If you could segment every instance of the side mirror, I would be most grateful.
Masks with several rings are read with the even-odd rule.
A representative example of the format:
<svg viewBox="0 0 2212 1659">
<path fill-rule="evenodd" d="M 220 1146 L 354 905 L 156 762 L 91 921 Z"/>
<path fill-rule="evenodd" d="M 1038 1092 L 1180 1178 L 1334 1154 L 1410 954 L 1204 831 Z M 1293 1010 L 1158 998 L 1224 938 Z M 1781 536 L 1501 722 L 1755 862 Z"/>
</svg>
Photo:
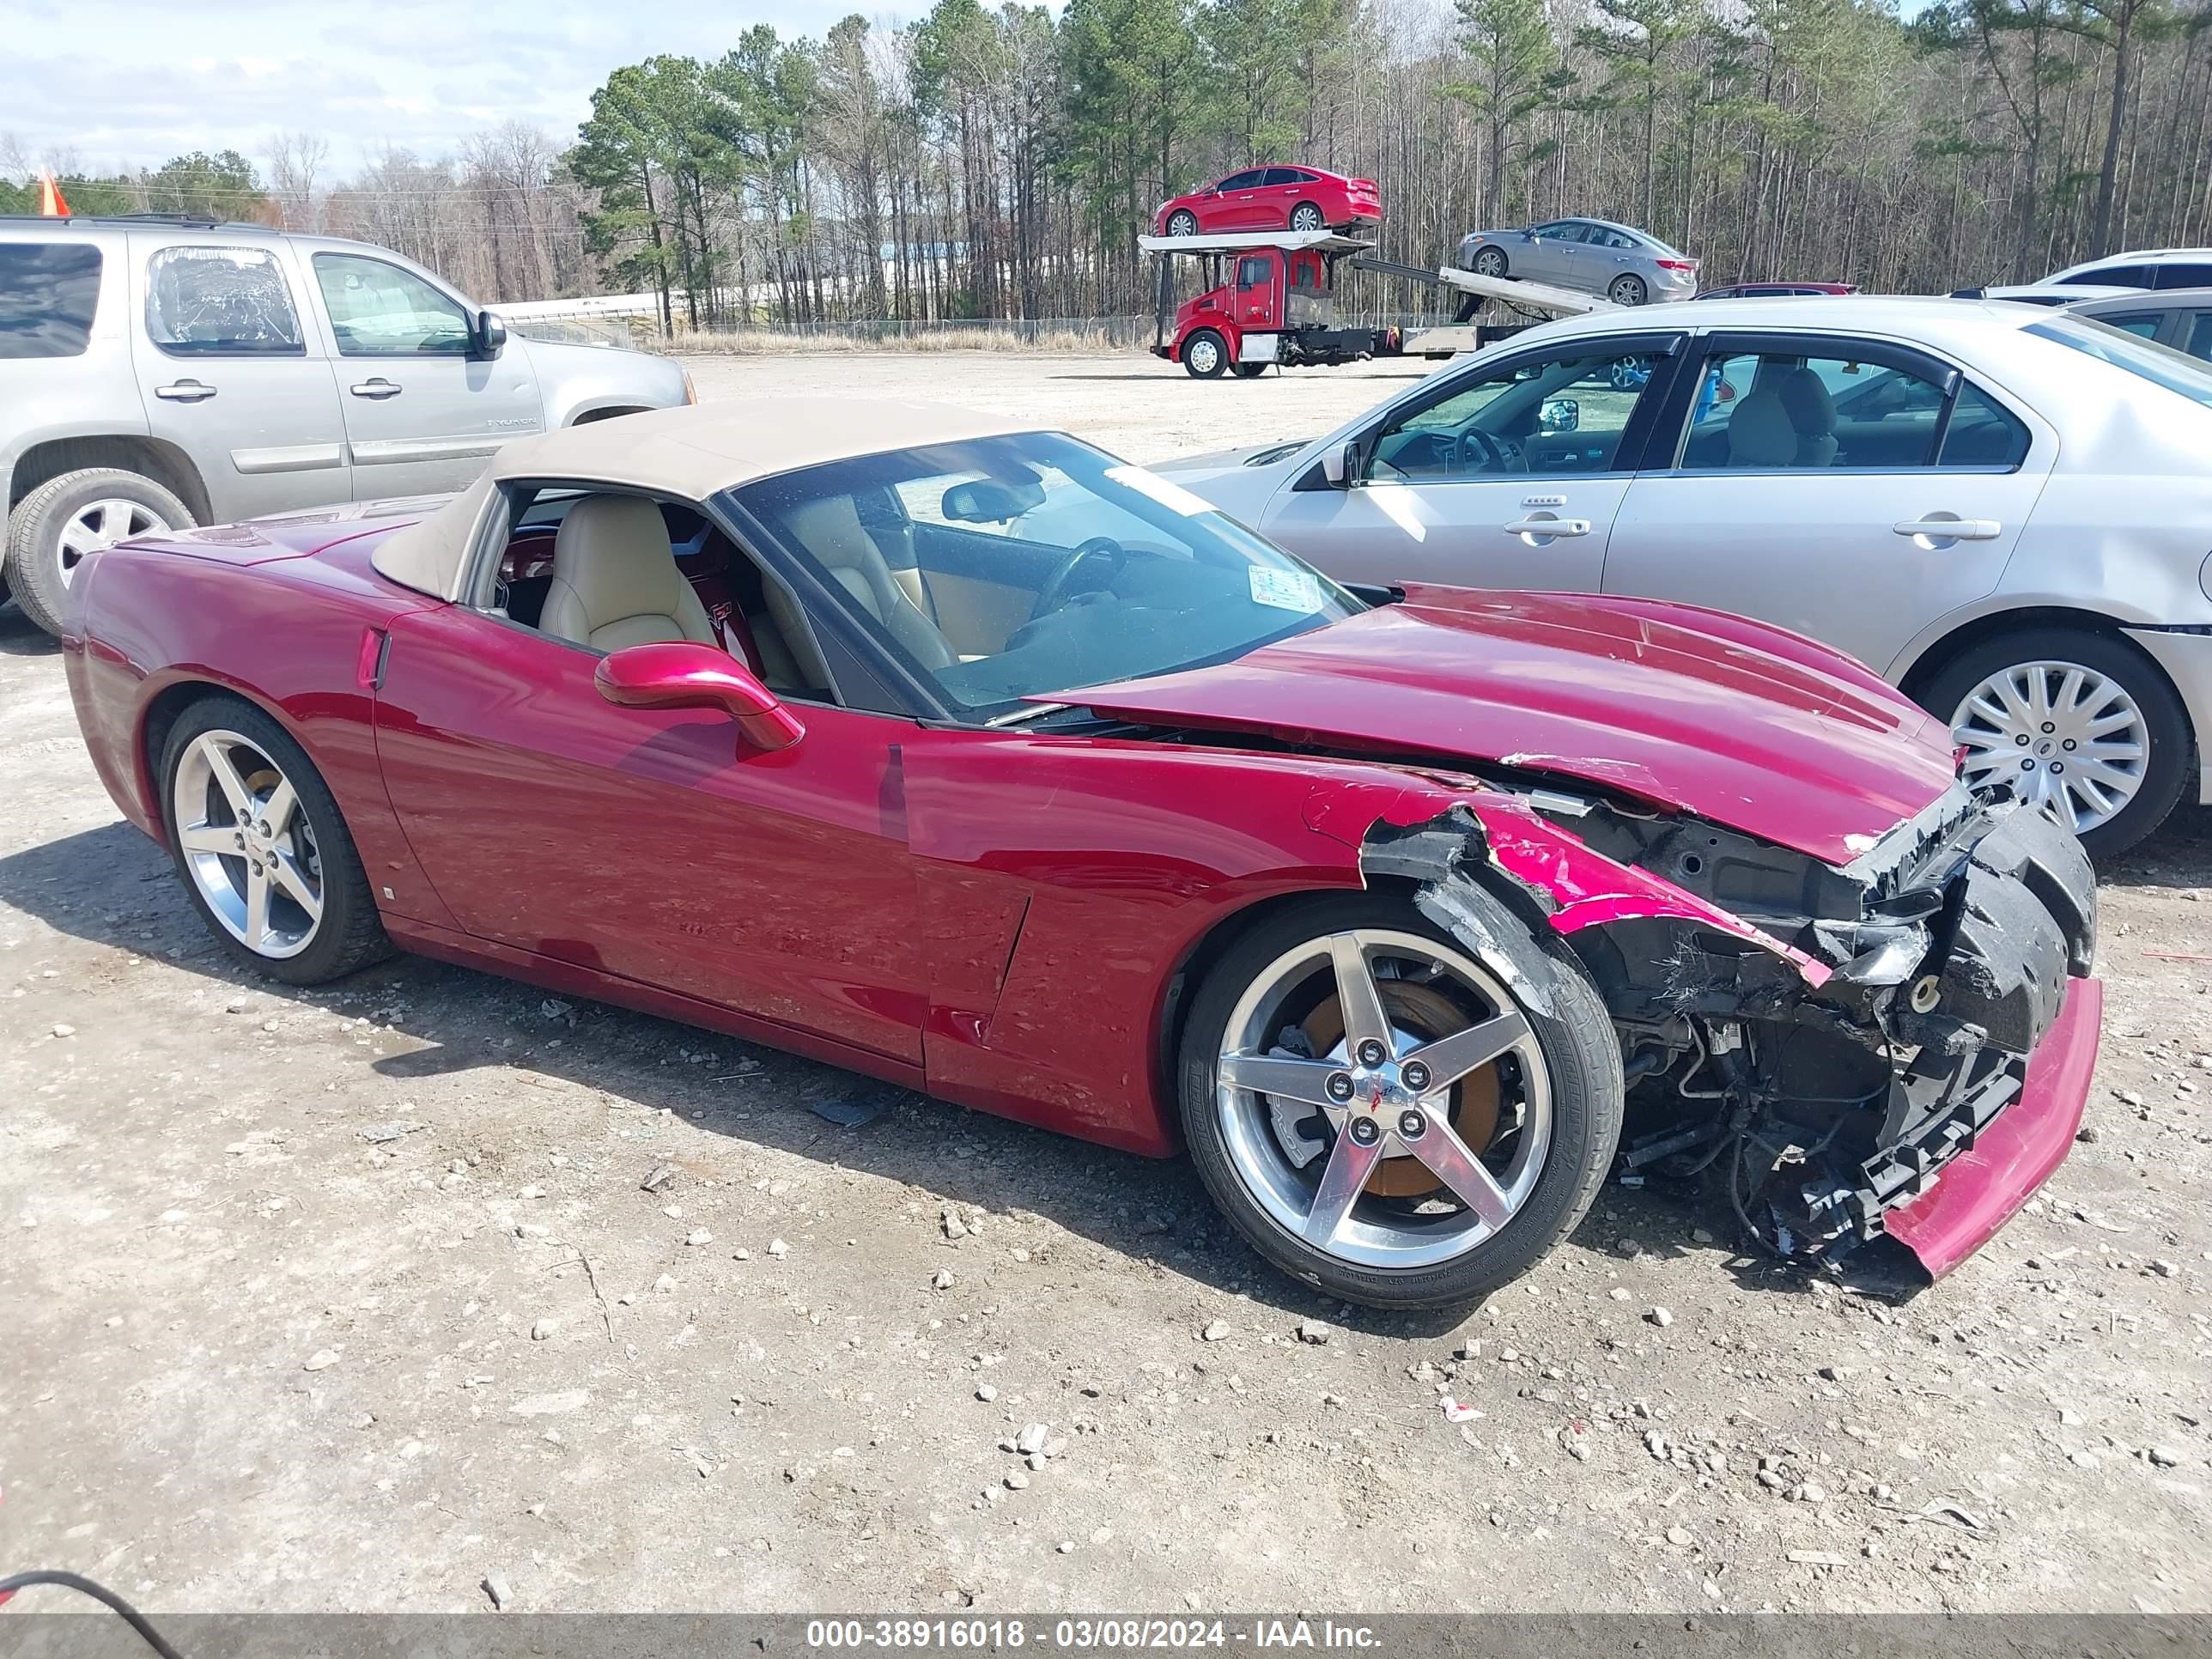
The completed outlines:
<svg viewBox="0 0 2212 1659">
<path fill-rule="evenodd" d="M 1523 228 L 1520 234 L 1523 240 L 1536 240 L 1537 234 L 1534 228 Z"/>
<path fill-rule="evenodd" d="M 1553 434 L 1577 431 L 1579 426 L 1579 405 L 1577 400 L 1571 398 L 1554 398 L 1543 403 L 1540 414 L 1540 426 L 1545 433 Z"/>
<path fill-rule="evenodd" d="M 642 644 L 619 650 L 601 659 L 593 674 L 599 695 L 612 705 L 636 708 L 705 708 L 722 709 L 735 721 L 746 744 L 768 753 L 791 747 L 804 735 L 804 725 L 748 668 L 720 649 L 689 641 Z"/>
<path fill-rule="evenodd" d="M 1345 440 L 1330 445 L 1322 451 L 1319 461 L 1322 477 L 1332 488 L 1346 488 L 1352 472 L 1357 440 Z"/>
<path fill-rule="evenodd" d="M 507 331 L 503 323 L 489 310 L 480 310 L 476 314 L 474 321 L 476 354 L 483 358 L 495 358 L 499 356 L 507 340 Z"/>
</svg>

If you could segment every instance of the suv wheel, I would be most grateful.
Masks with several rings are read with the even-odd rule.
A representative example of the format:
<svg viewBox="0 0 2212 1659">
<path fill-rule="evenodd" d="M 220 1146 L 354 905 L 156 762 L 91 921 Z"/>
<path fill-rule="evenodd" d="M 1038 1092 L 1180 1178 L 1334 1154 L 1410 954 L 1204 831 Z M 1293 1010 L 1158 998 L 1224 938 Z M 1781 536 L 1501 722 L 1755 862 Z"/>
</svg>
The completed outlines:
<svg viewBox="0 0 2212 1659">
<path fill-rule="evenodd" d="M 2131 847 L 2154 830 L 2170 812 L 2195 770 L 2194 745 L 2187 715 L 2177 695 L 2146 655 L 2124 641 L 2091 632 L 2043 628 L 2000 636 L 1969 648 L 1944 666 L 1921 690 L 1921 704 L 1950 723 L 1955 742 L 1966 750 L 1963 777 L 1970 786 L 1981 790 L 2003 784 L 2080 835 L 2090 855 L 2101 861 Z"/>
<path fill-rule="evenodd" d="M 75 572 L 87 555 L 125 539 L 191 526 L 196 522 L 186 506 L 167 489 L 143 476 L 121 469 L 92 467 L 60 475 L 32 490 L 10 512 L 4 564 L 8 586 L 24 613 L 49 634 L 61 634 Z"/>
</svg>

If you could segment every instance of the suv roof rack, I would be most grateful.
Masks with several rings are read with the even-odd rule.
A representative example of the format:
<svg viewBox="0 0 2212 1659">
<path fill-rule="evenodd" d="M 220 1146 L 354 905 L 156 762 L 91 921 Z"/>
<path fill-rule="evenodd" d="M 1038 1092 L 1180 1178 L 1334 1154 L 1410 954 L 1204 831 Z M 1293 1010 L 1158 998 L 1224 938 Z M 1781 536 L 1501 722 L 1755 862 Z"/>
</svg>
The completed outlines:
<svg viewBox="0 0 2212 1659">
<path fill-rule="evenodd" d="M 284 234 L 274 228 L 246 222 L 179 213 L 141 212 L 113 215 L 67 215 L 57 216 L 22 214 L 0 215 L 0 224 L 21 224 L 108 226 L 144 224 L 158 224 L 191 228 L 238 228 L 276 234 Z"/>
</svg>

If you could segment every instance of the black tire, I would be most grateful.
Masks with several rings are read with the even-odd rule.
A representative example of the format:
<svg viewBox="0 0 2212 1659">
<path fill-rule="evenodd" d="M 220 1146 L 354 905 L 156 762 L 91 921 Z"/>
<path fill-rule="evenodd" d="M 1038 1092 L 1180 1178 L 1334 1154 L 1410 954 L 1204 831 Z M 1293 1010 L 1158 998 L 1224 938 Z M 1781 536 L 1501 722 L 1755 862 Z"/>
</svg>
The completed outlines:
<svg viewBox="0 0 2212 1659">
<path fill-rule="evenodd" d="M 1214 1105 L 1216 1057 L 1234 1007 L 1251 981 L 1279 957 L 1308 939 L 1357 927 L 1388 927 L 1467 950 L 1402 899 L 1378 892 L 1320 896 L 1270 916 L 1231 945 L 1198 987 L 1179 1048 L 1177 1077 L 1182 1118 L 1192 1160 L 1214 1201 L 1238 1232 L 1270 1263 L 1296 1279 L 1353 1304 L 1394 1310 L 1470 1305 L 1522 1273 L 1558 1243 L 1587 1213 L 1614 1155 L 1621 1130 L 1624 1086 L 1618 1038 L 1597 991 L 1568 951 L 1554 939 L 1540 939 L 1506 908 L 1486 893 L 1468 890 L 1459 896 L 1488 929 L 1519 979 L 1536 994 L 1521 1006 L 1548 1067 L 1553 1094 L 1553 1142 L 1537 1184 L 1496 1237 L 1435 1267 L 1411 1270 L 1374 1269 L 1337 1259 L 1285 1231 L 1252 1195 L 1234 1165 Z"/>
<path fill-rule="evenodd" d="M 1494 246 L 1486 246 L 1476 252 L 1471 268 L 1476 274 L 1496 277 L 1503 277 L 1509 275 L 1509 259 L 1504 250 Z"/>
<path fill-rule="evenodd" d="M 1308 232 L 1327 229 L 1328 226 L 1322 210 L 1315 203 L 1304 202 L 1297 204 L 1292 209 L 1288 222 L 1288 228 L 1294 232 Z"/>
<path fill-rule="evenodd" d="M 1194 378 L 1218 379 L 1232 365 L 1225 337 L 1217 331 L 1209 328 L 1196 331 L 1184 342 L 1181 355 L 1186 371 Z"/>
<path fill-rule="evenodd" d="M 2100 863 L 2129 849 L 2154 831 L 2167 817 L 2197 772 L 2196 744 L 2186 710 L 2165 675 L 2143 652 L 2123 640 L 2084 629 L 2027 629 L 1986 640 L 1951 658 L 1918 690 L 1917 701 L 1940 719 L 1950 721 L 1973 688 L 2009 667 L 2041 661 L 2077 664 L 2122 686 L 2140 711 L 2148 734 L 2148 754 L 2142 781 L 2133 798 L 2112 817 L 2081 835 L 2084 848 Z"/>
<path fill-rule="evenodd" d="M 1615 304 L 1626 307 L 1640 307 L 1648 301 L 1649 289 L 1641 277 L 1631 273 L 1617 277 L 1608 288 L 1607 295 Z"/>
<path fill-rule="evenodd" d="M 62 546 L 64 531 L 79 513 L 104 501 L 127 501 L 141 507 L 157 523 L 140 533 L 191 527 L 196 522 L 188 507 L 168 489 L 142 475 L 118 468 L 88 468 L 62 474 L 32 489 L 9 513 L 5 560 L 6 583 L 22 611 L 49 635 L 61 635 L 67 615 L 70 562 Z"/>
<path fill-rule="evenodd" d="M 1198 234 L 1198 222 L 1194 212 L 1186 209 L 1178 210 L 1170 216 L 1167 223 L 1166 234 L 1171 237 L 1188 237 Z"/>
<path fill-rule="evenodd" d="M 158 772 L 166 842 L 180 882 L 211 933 L 241 965 L 287 983 L 310 987 L 341 978 L 392 954 L 368 877 L 336 801 L 303 749 L 270 716 L 240 698 L 216 693 L 191 703 L 173 724 L 165 740 Z M 273 958 L 250 949 L 214 915 L 187 866 L 173 805 L 177 771 L 188 746 L 203 734 L 217 730 L 235 733 L 259 750 L 291 781 L 313 831 L 320 861 L 324 912 L 318 933 L 297 956 Z"/>
<path fill-rule="evenodd" d="M 1270 365 L 1263 362 L 1241 362 L 1234 365 L 1234 372 L 1237 378 L 1249 380 L 1259 378 Z"/>
</svg>

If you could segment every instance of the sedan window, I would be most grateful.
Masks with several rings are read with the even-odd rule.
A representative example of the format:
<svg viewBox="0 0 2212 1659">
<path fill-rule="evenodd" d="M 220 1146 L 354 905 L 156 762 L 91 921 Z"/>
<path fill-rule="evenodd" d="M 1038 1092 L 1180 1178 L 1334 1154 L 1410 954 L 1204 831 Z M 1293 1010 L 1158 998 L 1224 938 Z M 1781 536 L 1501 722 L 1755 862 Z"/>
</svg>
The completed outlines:
<svg viewBox="0 0 2212 1659">
<path fill-rule="evenodd" d="M 1434 400 L 1392 418 L 1375 441 L 1369 456 L 1369 481 L 1432 483 L 1474 482 L 1501 477 L 1603 473 L 1613 471 L 1622 440 L 1661 358 L 1649 349 L 1626 356 L 1589 355 L 1587 344 L 1572 356 L 1519 362 L 1450 384 Z"/>
<path fill-rule="evenodd" d="M 2106 314 L 2099 319 L 2112 326 L 2145 339 L 2154 339 L 2163 319 L 2162 313 L 2148 313 L 2122 315 Z"/>
<path fill-rule="evenodd" d="M 2171 289 L 2212 287 L 2212 263 L 2174 261 L 2159 264 L 2152 268 L 2156 287 L 2160 289 Z"/>
<path fill-rule="evenodd" d="M 2025 332 L 2057 343 L 2123 370 L 2207 408 L 2212 408 L 2212 369 L 2186 353 L 2152 343 L 2090 319 L 2069 315 L 2030 325 Z"/>
<path fill-rule="evenodd" d="M 2191 327 L 2183 349 L 2189 356 L 2212 362 L 2212 311 L 2194 313 L 2191 320 Z"/>
<path fill-rule="evenodd" d="M 1710 357 L 1704 368 L 1679 465 L 1689 471 L 1881 469 L 1916 468 L 1929 465 L 1948 392 L 1947 388 L 1913 373 L 1862 360 L 1772 352 Z"/>
<path fill-rule="evenodd" d="M 1263 179 L 1263 171 L 1255 169 L 1231 175 L 1220 180 L 1214 188 L 1218 191 L 1238 191 L 1259 187 Z"/>
</svg>

